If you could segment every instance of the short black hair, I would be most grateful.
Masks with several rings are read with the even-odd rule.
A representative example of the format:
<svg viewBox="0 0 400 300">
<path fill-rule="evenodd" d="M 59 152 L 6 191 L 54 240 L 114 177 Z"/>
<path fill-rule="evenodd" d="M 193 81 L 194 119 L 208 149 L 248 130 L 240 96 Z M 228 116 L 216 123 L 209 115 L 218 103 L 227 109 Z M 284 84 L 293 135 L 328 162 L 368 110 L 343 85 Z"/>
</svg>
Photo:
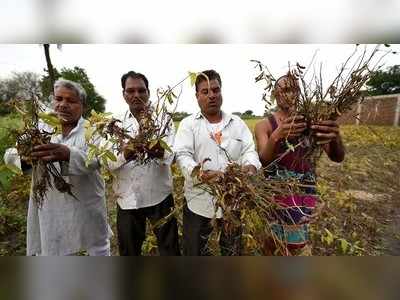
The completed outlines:
<svg viewBox="0 0 400 300">
<path fill-rule="evenodd" d="M 147 89 L 148 91 L 149 89 L 149 84 L 147 79 L 146 76 L 140 73 L 138 73 L 134 71 L 129 71 L 121 77 L 121 83 L 123 90 L 125 90 L 125 86 L 127 78 L 130 77 L 134 79 L 142 79 L 144 82 Z"/>
<path fill-rule="evenodd" d="M 202 82 L 208 79 L 210 81 L 216 79 L 219 83 L 222 88 L 222 83 L 220 75 L 216 71 L 211 69 L 212 70 L 207 70 L 203 71 L 197 75 L 195 83 L 196 93 L 198 90 L 198 85 Z"/>
</svg>

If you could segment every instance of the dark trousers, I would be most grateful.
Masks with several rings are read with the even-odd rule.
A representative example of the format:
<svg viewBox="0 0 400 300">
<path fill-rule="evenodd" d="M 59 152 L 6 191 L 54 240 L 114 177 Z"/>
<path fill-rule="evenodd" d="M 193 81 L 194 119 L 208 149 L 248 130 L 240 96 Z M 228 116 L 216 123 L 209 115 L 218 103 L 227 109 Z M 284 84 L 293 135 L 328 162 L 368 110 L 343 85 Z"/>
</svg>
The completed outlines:
<svg viewBox="0 0 400 300">
<path fill-rule="evenodd" d="M 149 219 L 152 224 L 155 224 L 170 213 L 174 206 L 174 202 L 171 194 L 158 205 L 143 208 L 123 210 L 117 204 L 117 230 L 120 256 L 141 256 L 141 248 L 146 236 L 146 219 Z M 159 226 L 155 226 L 154 231 L 157 239 L 159 254 L 162 256 L 179 256 L 180 254 L 178 238 L 178 232 L 177 221 L 175 217 L 170 217 L 165 223 Z"/>
<path fill-rule="evenodd" d="M 210 218 L 203 217 L 194 213 L 185 205 L 183 213 L 183 231 L 184 253 L 185 256 L 192 256 L 211 255 L 210 251 L 207 244 L 210 235 L 213 229 Z M 221 230 L 219 243 L 221 255 L 226 256 L 240 255 L 241 251 L 241 239 L 242 229 L 240 226 L 231 231 L 226 231 L 225 225 L 221 219 L 217 219 L 217 225 Z"/>
</svg>

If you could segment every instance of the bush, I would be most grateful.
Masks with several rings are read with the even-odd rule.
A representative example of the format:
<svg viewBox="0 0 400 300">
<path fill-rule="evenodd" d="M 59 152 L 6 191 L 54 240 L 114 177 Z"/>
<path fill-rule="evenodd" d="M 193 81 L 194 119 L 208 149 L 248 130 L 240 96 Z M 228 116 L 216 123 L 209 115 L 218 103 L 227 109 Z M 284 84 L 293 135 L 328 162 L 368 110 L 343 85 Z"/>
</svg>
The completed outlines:
<svg viewBox="0 0 400 300">
<path fill-rule="evenodd" d="M 15 143 L 15 139 L 11 133 L 11 130 L 14 129 L 18 128 L 22 126 L 22 122 L 19 117 L 15 114 L 10 114 L 8 115 L 0 118 L 0 151 L 1 161 L 3 164 L 3 157 L 6 149 L 10 147 L 13 147 Z"/>
</svg>

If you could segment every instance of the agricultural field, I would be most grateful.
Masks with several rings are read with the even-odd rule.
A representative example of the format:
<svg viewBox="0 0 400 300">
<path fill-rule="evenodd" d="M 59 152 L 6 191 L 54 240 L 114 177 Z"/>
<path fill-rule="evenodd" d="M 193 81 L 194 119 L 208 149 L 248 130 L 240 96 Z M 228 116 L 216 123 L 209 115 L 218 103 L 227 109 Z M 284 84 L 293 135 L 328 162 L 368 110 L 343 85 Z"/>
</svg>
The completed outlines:
<svg viewBox="0 0 400 300">
<path fill-rule="evenodd" d="M 312 224 L 313 255 L 400 255 L 400 128 L 368 126 L 342 126 L 342 133 L 346 149 L 346 160 L 340 164 L 330 162 L 324 154 L 321 158 L 317 169 L 318 179 L 318 191 L 320 196 L 319 213 Z M 0 194 L 0 255 L 25 255 L 26 214 L 30 183 L 28 176 L 11 176 L 11 173 L 2 172 L 0 178 L 1 189 Z M 16 117 L 9 116 L 0 119 L 0 154 L 2 158 L 5 149 L 13 144 L 8 130 L 20 125 Z M 174 184 L 174 191 L 177 207 L 181 206 L 183 198 L 182 191 L 183 179 L 177 167 L 173 164 Z M 144 252 L 148 255 L 158 254 L 154 236 L 150 234 L 144 245 Z M 115 233 L 116 206 L 115 201 L 109 197 L 108 202 L 110 222 Z M 112 253 L 117 256 L 116 236 L 112 240 Z M 245 120 L 252 131 L 257 119 Z M 181 222 L 181 212 L 177 210 L 178 218 Z M 1 159 L 0 168 L 5 164 Z"/>
</svg>

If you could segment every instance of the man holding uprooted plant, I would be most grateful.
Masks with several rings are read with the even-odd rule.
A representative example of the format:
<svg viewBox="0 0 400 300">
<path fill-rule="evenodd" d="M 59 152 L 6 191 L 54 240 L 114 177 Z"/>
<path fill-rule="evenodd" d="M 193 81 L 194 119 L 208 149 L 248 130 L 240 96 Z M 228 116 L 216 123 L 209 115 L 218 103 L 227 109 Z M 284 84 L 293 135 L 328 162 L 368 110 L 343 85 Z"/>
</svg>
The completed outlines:
<svg viewBox="0 0 400 300">
<path fill-rule="evenodd" d="M 299 142 L 306 131 L 310 131 L 312 137 L 332 161 L 339 162 L 343 161 L 345 153 L 341 138 L 338 124 L 332 120 L 324 120 L 312 123 L 308 127 L 304 117 L 295 113 L 295 103 L 300 94 L 300 89 L 297 79 L 290 74 L 281 77 L 276 81 L 272 94 L 276 101 L 279 110 L 255 125 L 255 133 L 258 151 L 261 162 L 266 169 L 266 176 L 270 178 L 298 178 L 304 185 L 303 194 L 275 198 L 282 208 L 277 211 L 277 216 L 272 225 L 272 229 L 278 241 L 267 240 L 265 244 L 265 254 L 297 255 L 311 255 L 311 250 L 308 226 L 316 204 L 317 199 L 315 187 L 315 172 L 309 145 Z M 277 253 L 279 248 L 277 244 L 285 246 L 285 253 Z"/>
<path fill-rule="evenodd" d="M 224 175 L 224 171 L 229 162 L 236 162 L 243 166 L 243 170 L 254 174 L 261 167 L 251 133 L 247 126 L 239 117 L 225 113 L 221 109 L 222 102 L 221 83 L 220 75 L 215 70 L 207 70 L 197 76 L 195 84 L 197 101 L 200 108 L 200 112 L 183 119 L 177 132 L 174 148 L 176 155 L 177 161 L 185 177 L 185 188 L 184 192 L 187 203 L 184 208 L 183 219 L 184 255 L 205 255 L 210 254 L 207 243 L 213 228 L 211 221 L 215 218 L 221 221 L 222 213 L 221 208 L 215 207 L 215 199 L 207 192 L 195 186 L 197 181 L 205 182 L 215 180 Z M 241 231 L 239 227 L 233 234 L 226 234 L 224 229 L 222 229 L 219 242 L 222 255 L 240 255 Z M 201 172 L 196 176 L 193 171 L 201 164 Z"/>
<path fill-rule="evenodd" d="M 104 182 L 100 173 L 97 159 L 87 162 L 87 145 L 85 141 L 85 121 L 82 117 L 85 107 L 86 93 L 80 84 L 72 81 L 61 79 L 54 83 L 53 109 L 61 123 L 61 134 L 53 134 L 50 143 L 35 146 L 30 154 L 32 160 L 41 161 L 47 164 L 53 164 L 70 188 L 70 193 L 63 191 L 54 181 L 48 188 L 40 205 L 34 200 L 33 183 L 30 197 L 27 222 L 27 255 L 73 255 L 85 249 L 89 255 L 98 256 L 110 256 L 109 229 L 107 218 Z M 31 167 L 25 161 L 21 160 L 16 148 L 6 150 L 5 163 L 13 164 L 25 170 Z M 39 174 L 35 172 L 35 176 L 44 176 Z M 52 128 L 45 130 L 51 132 Z"/>
<path fill-rule="evenodd" d="M 174 200 L 172 194 L 172 179 L 170 167 L 173 159 L 173 154 L 166 151 L 158 144 L 145 152 L 153 158 L 144 164 L 137 161 L 139 148 L 135 148 L 136 152 L 130 148 L 125 140 L 124 152 L 117 156 L 117 162 L 109 164 L 115 175 L 113 186 L 114 193 L 117 198 L 117 227 L 120 256 L 140 256 L 142 252 L 142 246 L 146 236 L 146 220 L 149 220 L 157 240 L 159 254 L 163 256 L 176 256 L 180 255 L 178 239 L 177 219 L 172 214 L 174 207 Z M 132 138 L 138 135 L 148 123 L 145 118 L 153 118 L 150 107 L 150 94 L 148 80 L 143 74 L 131 71 L 122 76 L 121 81 L 123 97 L 130 108 L 121 116 L 122 126 Z M 175 137 L 173 123 L 167 125 L 167 133 L 163 140 L 166 144 L 172 146 Z M 167 120 L 155 120 L 161 123 Z"/>
</svg>

